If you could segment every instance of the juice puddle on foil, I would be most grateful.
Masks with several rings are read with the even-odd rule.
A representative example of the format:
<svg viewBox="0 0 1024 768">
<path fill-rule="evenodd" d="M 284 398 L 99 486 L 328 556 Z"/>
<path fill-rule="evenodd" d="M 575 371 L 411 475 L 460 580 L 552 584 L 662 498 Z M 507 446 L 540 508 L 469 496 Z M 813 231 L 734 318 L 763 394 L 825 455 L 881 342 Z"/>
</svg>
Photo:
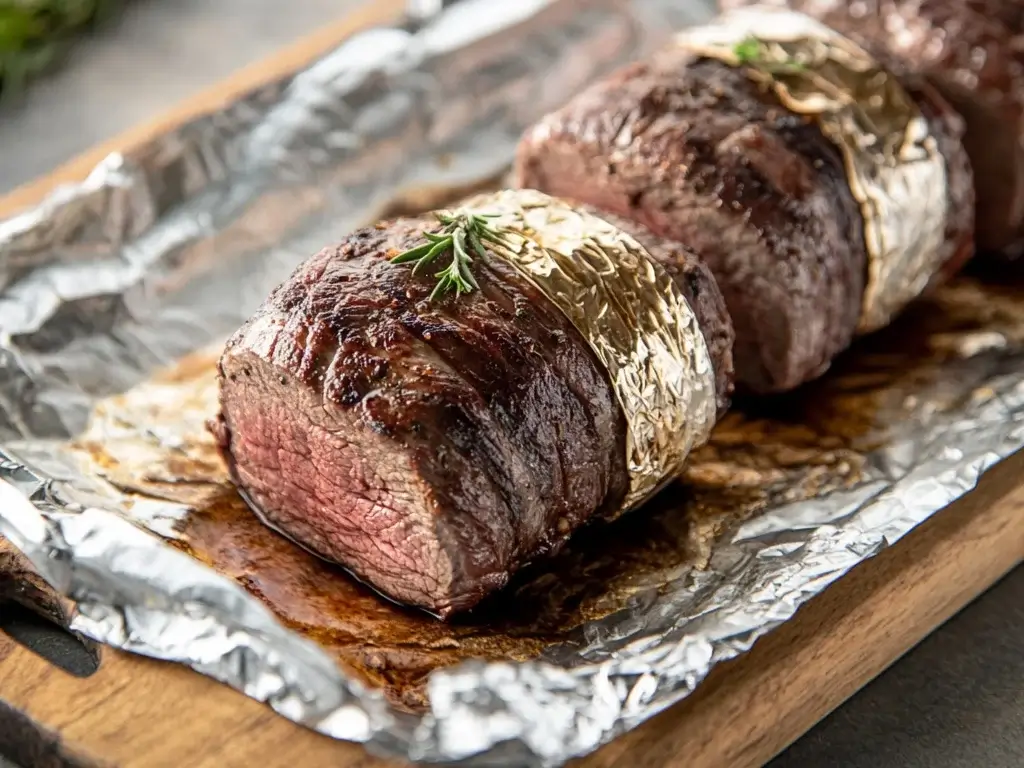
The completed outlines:
<svg viewBox="0 0 1024 768">
<path fill-rule="evenodd" d="M 813 498 L 861 481 L 867 452 L 885 439 L 884 425 L 915 417 L 917 402 L 942 403 L 942 367 L 995 346 L 1024 347 L 1024 310 L 1012 290 L 991 287 L 964 277 L 882 333 L 859 343 L 823 380 L 787 397 L 741 404 L 716 428 L 711 443 L 695 454 L 684 477 L 640 511 L 611 524 L 584 529 L 560 553 L 530 567 L 472 613 L 447 624 L 387 602 L 344 573 L 261 525 L 232 486 L 204 423 L 216 412 L 216 349 L 198 352 L 133 390 L 98 404 L 88 431 L 70 447 L 121 494 L 173 502 L 186 511 L 170 530 L 158 529 L 171 543 L 246 587 L 290 627 L 321 644 L 350 673 L 382 689 L 397 706 L 415 711 L 426 706 L 424 684 L 430 671 L 470 658 L 522 660 L 580 641 L 583 624 L 656 596 L 659 590 L 707 564 L 715 540 L 732 525 L 770 506 Z"/>
</svg>

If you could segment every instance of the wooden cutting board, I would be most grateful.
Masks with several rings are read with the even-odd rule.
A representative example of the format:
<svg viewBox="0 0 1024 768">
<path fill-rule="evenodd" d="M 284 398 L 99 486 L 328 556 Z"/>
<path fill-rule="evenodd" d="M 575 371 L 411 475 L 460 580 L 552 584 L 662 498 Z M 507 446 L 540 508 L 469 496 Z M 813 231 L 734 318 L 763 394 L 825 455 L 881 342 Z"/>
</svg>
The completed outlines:
<svg viewBox="0 0 1024 768">
<path fill-rule="evenodd" d="M 757 643 L 746 656 L 719 666 L 692 697 L 576 764 L 594 768 L 620 765 L 707 768 L 745 768 L 763 765 L 942 623 L 1024 559 L 1024 451 L 985 474 L 978 488 L 875 558 L 858 567 L 799 611 L 794 619 Z M 264 706 L 185 668 L 104 648 L 89 648 L 98 659 L 97 671 L 85 678 L 71 676 L 0 632 L 0 748 L 28 766 L 105 765 L 127 768 L 260 766 L 264 768 L 377 767 L 402 765 L 370 757 L 360 746 L 330 740 L 288 722 Z M 396 19 L 405 4 L 399 0 L 379 1 L 178 107 L 163 118 L 129 132 L 63 166 L 55 172 L 0 199 L 0 217 L 37 202 L 57 184 L 82 180 L 107 153 L 124 151 L 308 63 L 360 28 Z M 14 549 L 0 538 L 0 611 L 19 601 L 57 625 L 66 625 L 69 607 L 37 577 Z"/>
</svg>

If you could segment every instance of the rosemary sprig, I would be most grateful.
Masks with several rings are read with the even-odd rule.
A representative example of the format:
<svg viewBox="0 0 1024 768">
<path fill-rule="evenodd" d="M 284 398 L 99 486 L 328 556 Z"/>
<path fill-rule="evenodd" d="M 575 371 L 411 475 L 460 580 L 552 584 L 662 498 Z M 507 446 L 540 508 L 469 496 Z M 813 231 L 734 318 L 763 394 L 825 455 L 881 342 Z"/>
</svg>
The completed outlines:
<svg viewBox="0 0 1024 768">
<path fill-rule="evenodd" d="M 425 242 L 393 257 L 390 261 L 396 264 L 415 262 L 412 274 L 416 274 L 444 253 L 451 251 L 452 259 L 449 265 L 433 275 L 439 279 L 429 298 L 432 301 L 453 290 L 459 296 L 480 288 L 470 269 L 474 255 L 483 258 L 487 255 L 484 243 L 502 244 L 502 231 L 492 227 L 489 221 L 499 214 L 478 214 L 462 211 L 454 213 L 443 211 L 434 214 L 442 228 L 440 233 L 423 232 Z"/>
<path fill-rule="evenodd" d="M 733 53 L 741 65 L 753 66 L 771 73 L 792 73 L 805 71 L 806 67 L 803 63 L 791 58 L 781 61 L 773 61 L 769 59 L 767 45 L 754 36 L 749 36 L 734 46 Z"/>
</svg>

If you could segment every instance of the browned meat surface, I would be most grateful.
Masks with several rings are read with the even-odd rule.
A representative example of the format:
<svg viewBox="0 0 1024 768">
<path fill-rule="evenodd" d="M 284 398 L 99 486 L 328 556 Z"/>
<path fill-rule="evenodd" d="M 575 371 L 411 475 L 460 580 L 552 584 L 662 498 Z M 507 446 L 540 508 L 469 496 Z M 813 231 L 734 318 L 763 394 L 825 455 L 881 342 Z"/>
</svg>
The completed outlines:
<svg viewBox="0 0 1024 768">
<path fill-rule="evenodd" d="M 678 48 L 668 49 L 645 63 L 630 66 L 585 92 L 527 132 L 519 147 L 515 183 L 581 202 L 639 221 L 656 233 L 691 246 L 710 267 L 724 295 L 736 329 L 735 357 L 737 385 L 762 393 L 789 390 L 822 374 L 853 339 L 861 310 L 867 267 L 861 212 L 850 191 L 840 151 L 806 118 L 792 114 L 741 70 L 709 59 L 696 59 Z M 971 251 L 973 191 L 970 167 L 960 143 L 961 121 L 932 87 L 908 82 L 908 88 L 919 100 L 948 163 L 950 208 L 945 258 L 951 272 Z"/>
<path fill-rule="evenodd" d="M 557 548 L 584 521 L 616 511 L 627 489 L 624 419 L 603 369 L 582 337 L 561 312 L 509 266 L 495 257 L 473 267 L 482 290 L 427 303 L 435 279 L 412 276 L 409 266 L 390 264 L 388 255 L 412 245 L 425 222 L 404 220 L 357 232 L 303 264 L 231 339 L 220 362 L 221 415 L 212 427 L 236 484 L 264 520 L 322 557 L 341 564 L 391 598 L 445 616 L 472 606 L 532 558 Z M 731 330 L 720 294 L 708 272 L 682 249 L 653 241 L 655 256 L 667 260 L 705 330 L 720 386 L 719 405 L 727 408 L 731 369 Z"/>
<path fill-rule="evenodd" d="M 789 389 L 819 375 L 851 341 L 858 321 L 867 268 L 861 215 L 847 185 L 841 154 L 811 122 L 790 113 L 740 70 L 712 60 L 694 60 L 682 51 L 671 51 L 654 61 L 629 67 L 588 90 L 528 132 L 520 146 L 516 166 L 517 184 L 583 202 L 641 222 L 657 233 L 692 247 L 710 267 L 723 293 L 736 330 L 735 358 L 737 383 L 761 393 Z"/>
<path fill-rule="evenodd" d="M 722 8 L 756 5 L 782 6 L 805 12 L 866 47 L 881 59 L 895 59 L 908 69 L 927 75 L 967 122 L 964 143 L 975 173 L 976 187 L 977 242 L 979 249 L 1001 251 L 1004 258 L 1019 259 L 1024 253 L 1024 4 L 1011 0 L 819 0 L 719 0 Z"/>
</svg>

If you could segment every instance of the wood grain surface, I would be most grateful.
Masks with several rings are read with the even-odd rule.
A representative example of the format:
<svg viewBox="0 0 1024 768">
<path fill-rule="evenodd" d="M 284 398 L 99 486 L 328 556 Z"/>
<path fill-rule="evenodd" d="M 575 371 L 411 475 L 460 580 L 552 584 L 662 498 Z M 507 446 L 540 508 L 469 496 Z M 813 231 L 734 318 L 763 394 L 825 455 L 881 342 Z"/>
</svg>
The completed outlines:
<svg viewBox="0 0 1024 768">
<path fill-rule="evenodd" d="M 580 766 L 692 766 L 696 768 L 742 768 L 762 765 L 1024 558 L 1024 452 L 1000 464 L 983 478 L 979 488 L 872 560 L 866 562 L 805 606 L 794 619 L 758 643 L 751 652 L 716 669 L 695 695 L 576 764 Z M 290 723 L 262 705 L 185 668 L 101 647 L 99 669 L 84 680 L 61 671 L 0 633 L 0 700 L 0 733 L 28 733 L 48 765 L 177 766 L 342 766 L 346 768 L 400 765 L 371 757 L 359 746 L 332 741 Z M 397 0 L 379 0 L 366 9 L 234 77 L 156 121 L 129 132 L 67 164 L 49 176 L 0 199 L 0 217 L 37 202 L 58 184 L 83 179 L 101 158 L 114 151 L 128 152 L 148 139 L 309 62 L 360 27 L 392 20 L 404 5 Z M 0 611 L 6 600 L 31 605 L 53 622 L 65 623 L 69 606 L 40 581 L 14 549 L 0 539 Z"/>
</svg>

